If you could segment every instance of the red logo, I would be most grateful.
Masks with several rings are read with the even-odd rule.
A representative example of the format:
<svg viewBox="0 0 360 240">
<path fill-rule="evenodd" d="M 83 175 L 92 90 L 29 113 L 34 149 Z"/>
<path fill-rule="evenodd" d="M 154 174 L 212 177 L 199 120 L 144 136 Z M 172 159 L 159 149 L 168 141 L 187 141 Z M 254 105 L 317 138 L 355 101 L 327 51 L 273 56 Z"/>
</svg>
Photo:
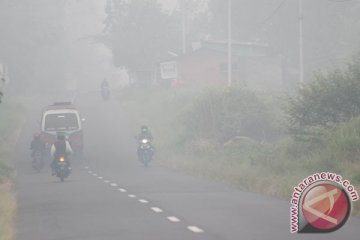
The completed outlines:
<svg viewBox="0 0 360 240">
<path fill-rule="evenodd" d="M 320 184 L 315 184 L 309 188 L 303 196 L 301 204 L 303 216 L 307 223 L 307 225 L 302 232 L 331 232 L 336 230 L 345 224 L 350 214 L 351 207 L 349 198 L 345 190 L 332 183 L 318 183 Z"/>
</svg>

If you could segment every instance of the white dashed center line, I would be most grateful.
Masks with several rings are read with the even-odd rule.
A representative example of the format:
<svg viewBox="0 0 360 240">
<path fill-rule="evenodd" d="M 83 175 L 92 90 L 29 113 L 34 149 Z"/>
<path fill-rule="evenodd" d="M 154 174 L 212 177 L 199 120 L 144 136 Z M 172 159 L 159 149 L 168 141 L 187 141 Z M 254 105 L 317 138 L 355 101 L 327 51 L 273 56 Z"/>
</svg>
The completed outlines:
<svg viewBox="0 0 360 240">
<path fill-rule="evenodd" d="M 168 220 L 170 220 L 172 222 L 180 222 L 180 219 L 177 218 L 173 216 L 169 216 L 168 218 L 167 216 Z"/>
<path fill-rule="evenodd" d="M 153 207 L 151 208 L 154 212 L 159 213 L 163 212 L 163 210 L 157 207 Z"/>
<path fill-rule="evenodd" d="M 201 229 L 195 226 L 188 226 L 187 228 L 191 231 L 197 233 L 202 233 L 205 232 Z"/>
<path fill-rule="evenodd" d="M 187 229 L 195 233 L 203 233 L 204 231 L 204 230 L 196 226 L 187 226 Z M 177 223 L 175 222 L 180 222 L 182 221 L 178 218 L 174 216 L 168 216 L 167 219 L 172 222 Z M 157 207 L 151 207 L 151 210 L 157 213 L 162 213 L 163 211 L 163 210 Z M 98 179 L 102 180 L 103 178 L 102 176 L 98 176 L 95 172 L 92 171 L 88 171 L 88 173 L 93 175 L 93 176 L 98 178 Z M 115 183 L 110 183 L 110 181 L 111 180 L 104 180 L 105 183 L 109 183 L 113 187 L 118 187 L 118 184 Z M 139 199 L 137 200 L 141 203 L 149 203 L 149 201 L 144 199 Z M 127 190 L 123 188 L 118 188 L 117 190 L 124 193 L 128 191 Z M 128 194 L 128 197 L 132 198 L 136 198 L 137 196 L 132 194 Z M 89 169 L 88 165 L 87 167 L 86 165 L 85 169 Z"/>
</svg>

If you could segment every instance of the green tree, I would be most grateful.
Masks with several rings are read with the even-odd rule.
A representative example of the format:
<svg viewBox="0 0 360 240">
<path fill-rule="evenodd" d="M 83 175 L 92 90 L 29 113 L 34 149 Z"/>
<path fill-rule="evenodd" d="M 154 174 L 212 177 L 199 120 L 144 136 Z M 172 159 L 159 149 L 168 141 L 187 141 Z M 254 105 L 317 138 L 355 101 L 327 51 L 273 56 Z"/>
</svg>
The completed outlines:
<svg viewBox="0 0 360 240">
<path fill-rule="evenodd" d="M 146 81 L 151 79 L 151 74 L 154 70 L 158 62 L 168 56 L 168 51 L 173 51 L 177 52 L 179 45 L 178 39 L 179 33 L 179 23 L 162 11 L 161 6 L 156 1 L 148 0 L 117 1 L 108 0 L 106 8 L 107 17 L 105 21 L 105 28 L 104 30 L 107 35 L 107 39 L 105 41 L 113 51 L 114 61 L 114 65 L 125 67 L 135 74 L 139 81 Z"/>
<path fill-rule="evenodd" d="M 289 116 L 290 129 L 296 133 L 313 133 L 314 129 L 326 129 L 332 127 L 341 122 L 349 121 L 351 119 L 360 115 L 360 54 L 349 64 L 345 70 L 335 70 L 326 74 L 319 72 L 315 73 L 315 80 L 305 84 L 300 88 L 295 96 L 289 98 L 289 106 L 287 111 Z"/>
</svg>

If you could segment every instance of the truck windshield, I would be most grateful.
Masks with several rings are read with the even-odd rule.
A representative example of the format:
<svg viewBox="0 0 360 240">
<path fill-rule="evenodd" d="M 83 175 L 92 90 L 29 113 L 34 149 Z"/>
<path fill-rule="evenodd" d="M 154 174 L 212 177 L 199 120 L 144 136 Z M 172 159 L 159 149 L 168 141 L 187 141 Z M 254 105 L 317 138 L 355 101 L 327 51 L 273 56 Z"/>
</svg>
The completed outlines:
<svg viewBox="0 0 360 240">
<path fill-rule="evenodd" d="M 79 127 L 78 118 L 76 114 L 74 113 L 64 113 L 62 114 L 50 114 L 46 115 L 45 120 L 45 131 L 62 131 L 77 130 Z"/>
</svg>

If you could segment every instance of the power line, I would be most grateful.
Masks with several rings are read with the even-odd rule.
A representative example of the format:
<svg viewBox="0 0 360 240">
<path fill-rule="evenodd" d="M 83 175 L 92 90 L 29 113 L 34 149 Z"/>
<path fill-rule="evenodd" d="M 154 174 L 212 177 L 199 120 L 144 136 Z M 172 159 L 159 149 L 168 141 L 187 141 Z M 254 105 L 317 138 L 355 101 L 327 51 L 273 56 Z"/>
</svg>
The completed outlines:
<svg viewBox="0 0 360 240">
<path fill-rule="evenodd" d="M 249 35 L 253 35 L 258 33 L 261 28 L 271 19 L 274 17 L 287 1 L 288 0 L 282 0 L 272 12 L 262 21 L 258 24 L 255 25 L 257 25 L 249 34 Z"/>
<path fill-rule="evenodd" d="M 271 19 L 282 7 L 286 2 L 288 0 L 284 0 L 280 2 L 280 3 L 268 17 L 264 19 L 260 25 L 263 25 Z"/>
</svg>

